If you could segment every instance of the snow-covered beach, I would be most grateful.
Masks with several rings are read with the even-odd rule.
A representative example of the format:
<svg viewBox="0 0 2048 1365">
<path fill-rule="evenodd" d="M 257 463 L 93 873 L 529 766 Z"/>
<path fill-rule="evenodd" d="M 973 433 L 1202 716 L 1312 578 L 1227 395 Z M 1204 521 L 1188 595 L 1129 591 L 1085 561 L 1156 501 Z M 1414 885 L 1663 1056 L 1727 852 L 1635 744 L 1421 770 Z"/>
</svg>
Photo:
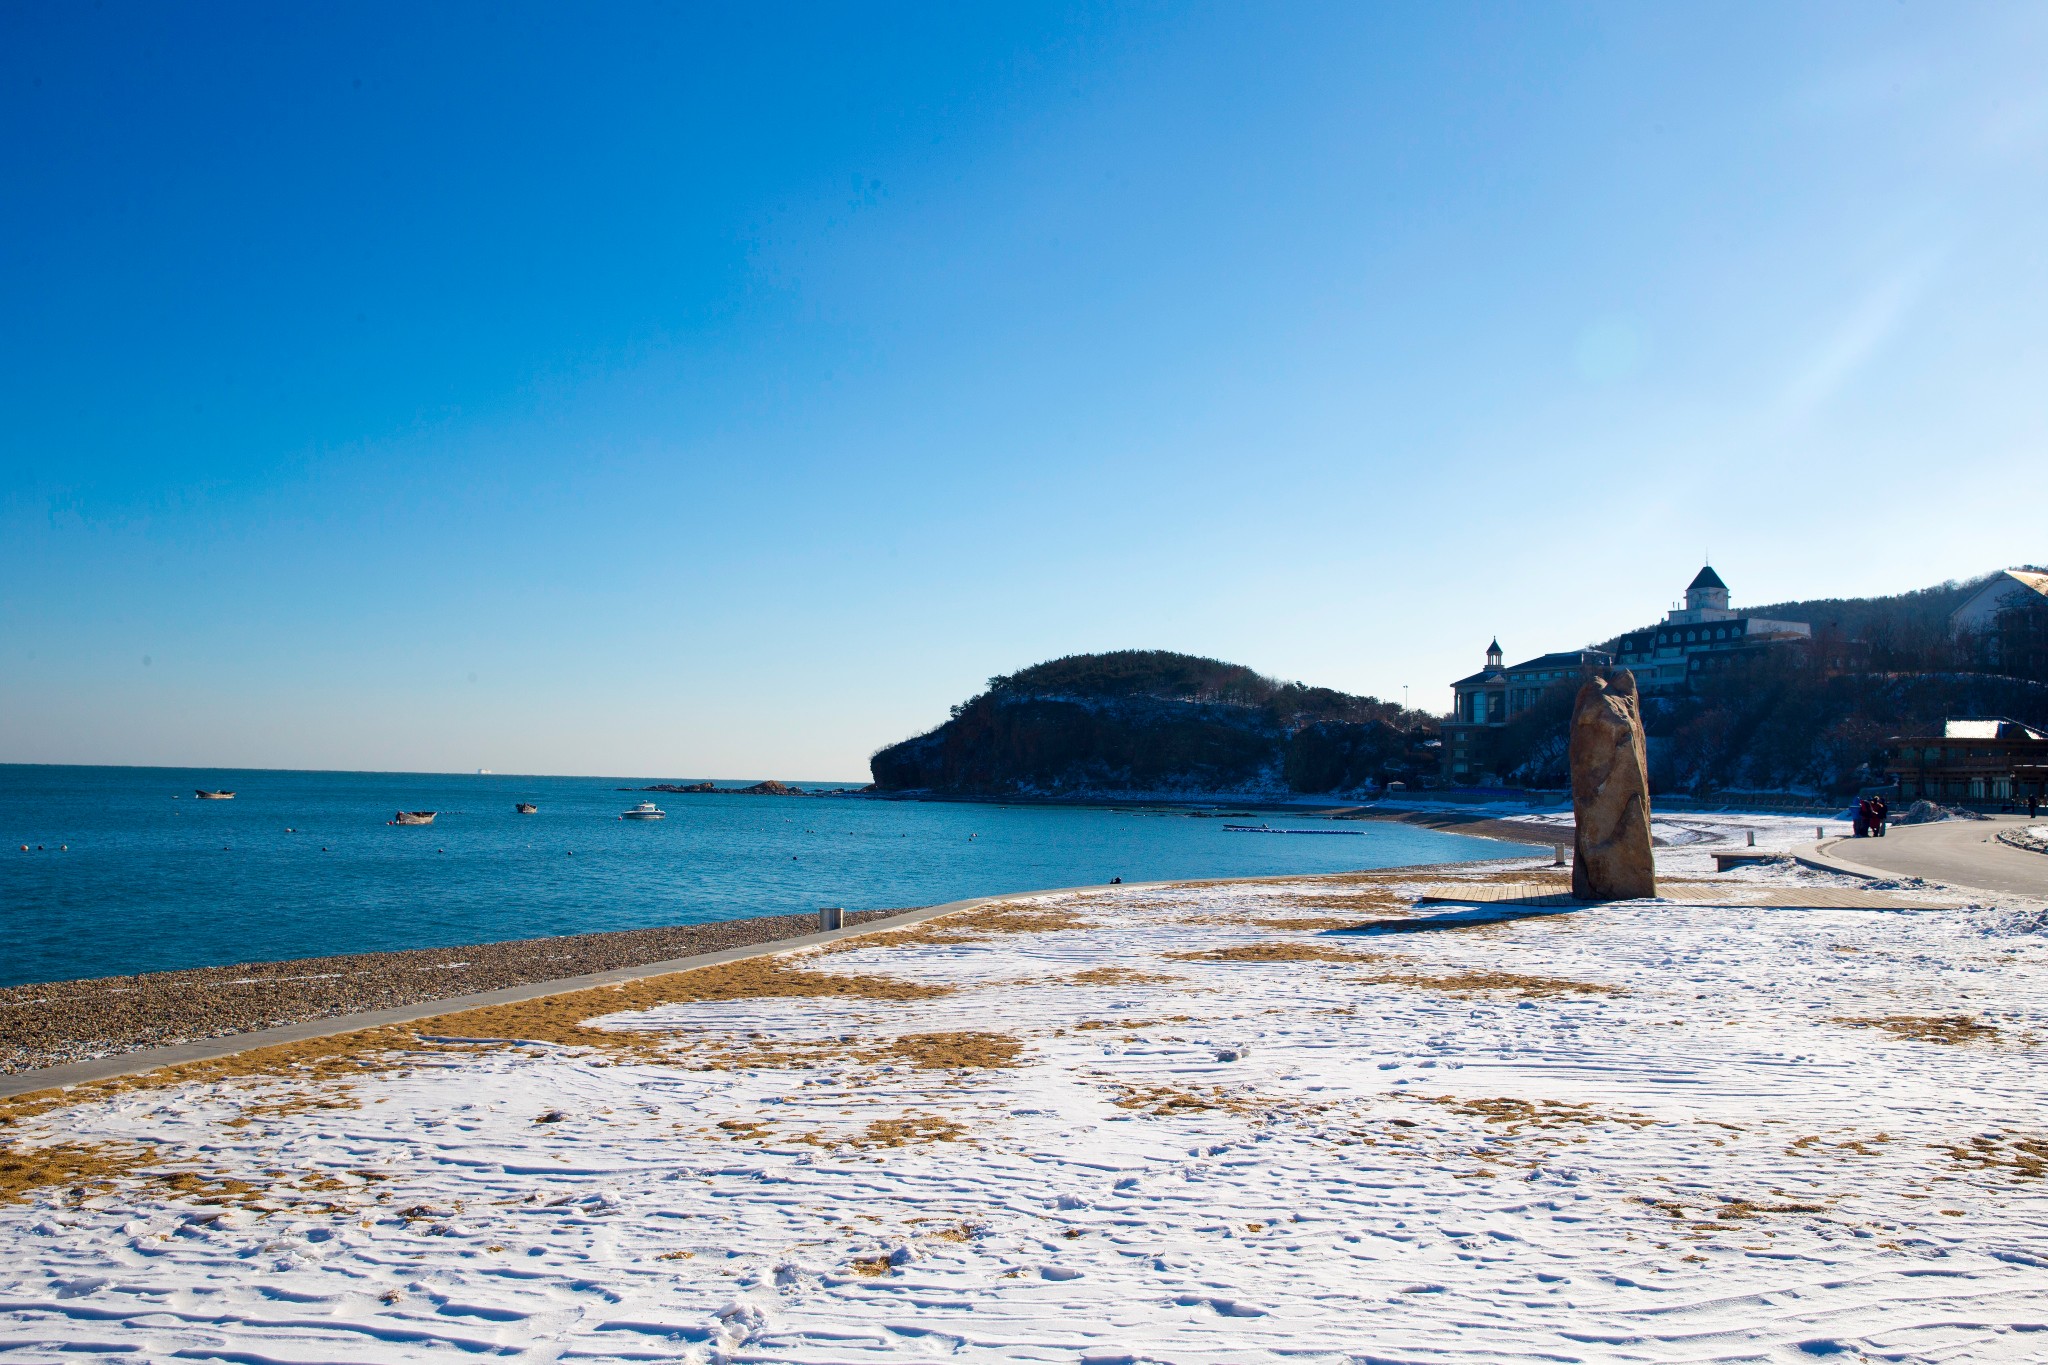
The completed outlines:
<svg viewBox="0 0 2048 1365">
<path fill-rule="evenodd" d="M 2037 1046 L 2048 1018 L 2043 907 L 2022 899 L 1838 878 L 1783 863 L 1715 875 L 1708 844 L 1674 842 L 1657 856 L 1669 899 L 1562 910 L 1531 897 L 1558 888 L 1548 854 L 1482 866 L 1042 895 L 820 949 L 464 1015 L 160 1078 L 2 1105 L 20 1198 L 0 1207 L 0 1359 L 38 1360 L 92 1353 L 245 1361 L 1025 1359 L 1042 1361 L 2048 1359 L 2048 1089 Z M 1769 850 L 1811 835 L 1811 818 L 1687 817 Z M 1459 894 L 1523 900 L 1466 908 Z"/>
</svg>

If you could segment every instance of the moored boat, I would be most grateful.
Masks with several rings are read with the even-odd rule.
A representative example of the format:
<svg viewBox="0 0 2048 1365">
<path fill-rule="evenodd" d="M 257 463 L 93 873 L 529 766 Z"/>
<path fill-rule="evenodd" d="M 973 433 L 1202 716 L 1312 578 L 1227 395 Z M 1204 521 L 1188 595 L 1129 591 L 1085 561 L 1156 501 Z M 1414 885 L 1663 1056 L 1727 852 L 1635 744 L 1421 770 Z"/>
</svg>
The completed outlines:
<svg viewBox="0 0 2048 1365">
<path fill-rule="evenodd" d="M 198 799 L 215 800 L 228 800 L 235 798 L 235 792 L 228 790 L 214 790 L 196 789 L 195 794 Z"/>
<path fill-rule="evenodd" d="M 433 824 L 437 811 L 398 811 L 391 823 L 397 825 L 419 826 Z"/>
<path fill-rule="evenodd" d="M 645 820 L 657 820 L 665 818 L 665 813 L 652 802 L 641 802 L 636 807 L 621 814 L 620 819 Z"/>
</svg>

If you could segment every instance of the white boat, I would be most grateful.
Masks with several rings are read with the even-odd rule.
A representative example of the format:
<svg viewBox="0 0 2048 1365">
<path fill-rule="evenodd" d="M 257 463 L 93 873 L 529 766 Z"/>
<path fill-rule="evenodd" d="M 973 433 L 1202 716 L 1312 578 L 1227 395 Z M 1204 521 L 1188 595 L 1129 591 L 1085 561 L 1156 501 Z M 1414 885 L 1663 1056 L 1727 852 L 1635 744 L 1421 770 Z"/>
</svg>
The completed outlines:
<svg viewBox="0 0 2048 1365">
<path fill-rule="evenodd" d="M 636 807 L 621 814 L 620 819 L 643 820 L 657 820 L 665 818 L 665 813 L 652 802 L 641 802 Z"/>
</svg>

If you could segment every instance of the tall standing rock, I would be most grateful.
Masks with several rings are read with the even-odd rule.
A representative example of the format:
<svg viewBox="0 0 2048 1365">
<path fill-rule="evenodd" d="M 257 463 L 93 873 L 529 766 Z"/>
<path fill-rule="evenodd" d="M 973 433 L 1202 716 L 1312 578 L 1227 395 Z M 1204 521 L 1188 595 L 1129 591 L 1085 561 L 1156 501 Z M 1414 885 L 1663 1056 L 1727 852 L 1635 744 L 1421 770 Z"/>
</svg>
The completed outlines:
<svg viewBox="0 0 2048 1365">
<path fill-rule="evenodd" d="M 1632 673 L 1624 669 L 1610 680 L 1593 678 L 1577 694 L 1571 726 L 1569 752 L 1576 834 L 1571 894 L 1581 900 L 1611 900 L 1651 897 L 1656 894 L 1645 745 L 1637 688 Z"/>
</svg>

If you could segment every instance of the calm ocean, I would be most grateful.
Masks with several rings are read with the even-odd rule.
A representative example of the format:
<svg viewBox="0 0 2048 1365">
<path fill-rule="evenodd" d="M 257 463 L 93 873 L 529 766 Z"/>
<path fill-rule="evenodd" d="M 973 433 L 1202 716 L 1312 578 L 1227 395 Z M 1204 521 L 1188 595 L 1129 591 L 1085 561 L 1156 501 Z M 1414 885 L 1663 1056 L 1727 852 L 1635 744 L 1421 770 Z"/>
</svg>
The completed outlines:
<svg viewBox="0 0 2048 1365">
<path fill-rule="evenodd" d="M 1263 814 L 1248 823 L 1356 831 L 1342 838 L 1227 833 L 1223 820 L 1145 810 L 620 791 L 653 779 L 343 773 L 0 765 L 0 985 L 363 951 L 416 948 L 808 911 L 825 904 L 860 909 L 925 905 L 978 895 L 1101 882 L 1331 871 L 1505 856 L 1511 846 L 1400 825 Z M 620 821 L 618 814 L 651 794 L 669 814 L 662 822 Z M 398 808 L 440 811 L 428 828 L 386 825 Z M 236 791 L 233 801 L 196 801 L 198 787 Z M 537 803 L 537 815 L 515 814 L 518 801 Z"/>
</svg>

